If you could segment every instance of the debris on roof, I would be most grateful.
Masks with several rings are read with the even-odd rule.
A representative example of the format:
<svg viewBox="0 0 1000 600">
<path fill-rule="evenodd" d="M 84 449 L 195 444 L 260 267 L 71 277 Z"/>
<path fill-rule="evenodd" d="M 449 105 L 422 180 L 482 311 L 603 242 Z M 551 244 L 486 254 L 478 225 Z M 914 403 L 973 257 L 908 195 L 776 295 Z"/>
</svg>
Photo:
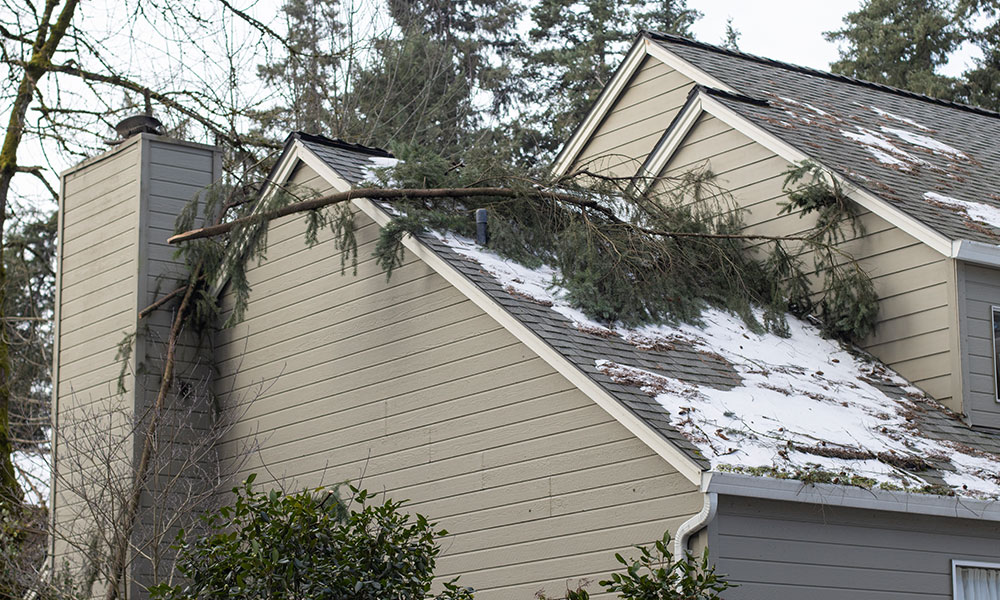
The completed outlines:
<svg viewBox="0 0 1000 600">
<path fill-rule="evenodd" d="M 941 194 L 934 192 L 925 192 L 924 197 L 928 202 L 948 207 L 960 213 L 964 214 L 967 218 L 979 223 L 996 229 L 1000 229 L 1000 208 L 978 202 L 973 202 L 960 200 Z"/>
<path fill-rule="evenodd" d="M 921 431 L 921 411 L 933 410 L 945 415 L 947 411 L 878 362 L 843 348 L 837 343 L 822 337 L 817 328 L 789 315 L 790 338 L 750 332 L 739 317 L 714 309 L 703 312 L 701 325 L 649 325 L 631 329 L 592 320 L 566 303 L 564 291 L 552 284 L 557 271 L 547 266 L 531 269 L 479 247 L 471 240 L 452 234 L 433 233 L 434 237 L 468 260 L 474 261 L 511 296 L 562 314 L 576 330 L 605 340 L 622 339 L 638 350 L 685 345 L 728 365 L 739 376 L 734 384 L 666 374 L 627 362 L 619 355 L 593 359 L 593 366 L 616 384 L 636 388 L 652 398 L 669 414 L 669 422 L 717 469 L 772 476 L 806 478 L 823 474 L 828 480 L 850 484 L 1000 499 L 1000 455 Z"/>
</svg>

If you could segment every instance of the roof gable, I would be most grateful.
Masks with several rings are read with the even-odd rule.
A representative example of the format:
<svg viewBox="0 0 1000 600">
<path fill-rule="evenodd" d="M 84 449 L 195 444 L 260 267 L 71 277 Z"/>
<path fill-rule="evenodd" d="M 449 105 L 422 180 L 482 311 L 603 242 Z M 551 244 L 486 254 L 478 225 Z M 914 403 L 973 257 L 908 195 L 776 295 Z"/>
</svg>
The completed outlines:
<svg viewBox="0 0 1000 600">
<path fill-rule="evenodd" d="M 668 54 L 720 80 L 740 95 L 712 94 L 715 104 L 800 154 L 820 163 L 861 190 L 950 241 L 967 240 L 991 244 L 1000 243 L 1000 222 L 990 223 L 980 219 L 974 210 L 966 210 L 973 203 L 999 209 L 1000 149 L 993 141 L 1000 133 L 1000 115 L 981 109 L 942 101 L 900 90 L 721 49 L 672 36 L 649 34 L 664 56 Z"/>
<path fill-rule="evenodd" d="M 558 175 L 566 172 L 612 108 L 641 63 L 638 55 L 654 57 L 698 83 L 684 110 L 667 129 L 657 148 L 662 152 L 697 117 L 688 111 L 704 109 L 705 97 L 711 97 L 712 113 L 792 162 L 808 159 L 821 164 L 837 176 L 857 201 L 945 255 L 991 264 L 1000 264 L 1000 185 L 1000 146 L 992 141 L 1000 135 L 1000 115 L 986 110 L 943 101 L 892 88 L 727 50 L 670 35 L 647 33 L 640 37 L 588 116 L 561 151 L 552 170 Z M 639 174 L 651 175 L 651 154 Z M 654 162 L 666 162 L 661 155 Z M 996 219 L 983 218 L 995 213 Z"/>
</svg>

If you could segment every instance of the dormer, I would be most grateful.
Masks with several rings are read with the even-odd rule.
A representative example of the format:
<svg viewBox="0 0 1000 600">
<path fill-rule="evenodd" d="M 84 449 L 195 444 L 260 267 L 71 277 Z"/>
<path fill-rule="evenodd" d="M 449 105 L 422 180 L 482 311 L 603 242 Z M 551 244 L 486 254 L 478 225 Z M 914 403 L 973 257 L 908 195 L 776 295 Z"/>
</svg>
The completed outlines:
<svg viewBox="0 0 1000 600">
<path fill-rule="evenodd" d="M 694 169 L 710 168 L 719 184 L 743 210 L 748 232 L 790 236 L 808 228 L 809 222 L 797 214 L 781 215 L 786 171 L 806 159 L 823 167 L 855 203 L 864 232 L 842 245 L 872 277 L 880 301 L 877 329 L 860 346 L 977 427 L 1000 428 L 1000 245 L 1000 150 L 994 142 L 1000 134 L 1000 114 L 657 33 L 641 34 L 585 119 L 557 157 L 553 173 L 560 176 L 585 166 L 593 171 L 635 178 L 637 186 Z"/>
</svg>

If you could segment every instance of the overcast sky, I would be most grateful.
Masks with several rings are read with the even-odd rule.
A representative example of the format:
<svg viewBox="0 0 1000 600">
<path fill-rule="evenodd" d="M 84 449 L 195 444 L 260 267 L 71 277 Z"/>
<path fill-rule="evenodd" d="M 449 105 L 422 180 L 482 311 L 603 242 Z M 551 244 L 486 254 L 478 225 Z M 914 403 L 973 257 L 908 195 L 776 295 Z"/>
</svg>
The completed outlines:
<svg viewBox="0 0 1000 600">
<path fill-rule="evenodd" d="M 735 28 L 742 33 L 738 44 L 742 51 L 817 69 L 829 70 L 829 64 L 838 58 L 837 46 L 823 39 L 823 32 L 839 29 L 845 14 L 857 10 L 862 0 L 829 0 L 804 2 L 800 0 L 688 0 L 688 6 L 701 11 L 705 15 L 692 27 L 696 38 L 707 43 L 720 43 L 724 37 L 727 18 L 732 17 Z M 959 75 L 969 64 L 974 51 L 970 48 L 963 48 L 943 71 L 950 75 Z"/>
</svg>

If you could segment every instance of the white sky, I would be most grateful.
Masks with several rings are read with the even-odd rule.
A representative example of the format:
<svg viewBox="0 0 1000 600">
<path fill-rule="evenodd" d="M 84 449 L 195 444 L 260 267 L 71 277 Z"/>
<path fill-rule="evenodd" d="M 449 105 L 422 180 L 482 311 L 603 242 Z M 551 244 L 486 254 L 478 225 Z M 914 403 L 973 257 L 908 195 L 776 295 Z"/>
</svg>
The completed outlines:
<svg viewBox="0 0 1000 600">
<path fill-rule="evenodd" d="M 742 51 L 799 65 L 828 71 L 830 63 L 838 59 L 837 47 L 823 38 L 823 32 L 840 29 L 844 15 L 860 8 L 861 0 L 829 0 L 804 2 L 800 0 L 688 0 L 688 6 L 701 11 L 704 15 L 692 28 L 696 38 L 707 43 L 720 44 L 724 37 L 727 18 L 732 17 L 734 26 L 741 34 L 738 44 Z M 975 51 L 965 46 L 942 71 L 949 75 L 959 75 L 970 63 Z"/>
</svg>

